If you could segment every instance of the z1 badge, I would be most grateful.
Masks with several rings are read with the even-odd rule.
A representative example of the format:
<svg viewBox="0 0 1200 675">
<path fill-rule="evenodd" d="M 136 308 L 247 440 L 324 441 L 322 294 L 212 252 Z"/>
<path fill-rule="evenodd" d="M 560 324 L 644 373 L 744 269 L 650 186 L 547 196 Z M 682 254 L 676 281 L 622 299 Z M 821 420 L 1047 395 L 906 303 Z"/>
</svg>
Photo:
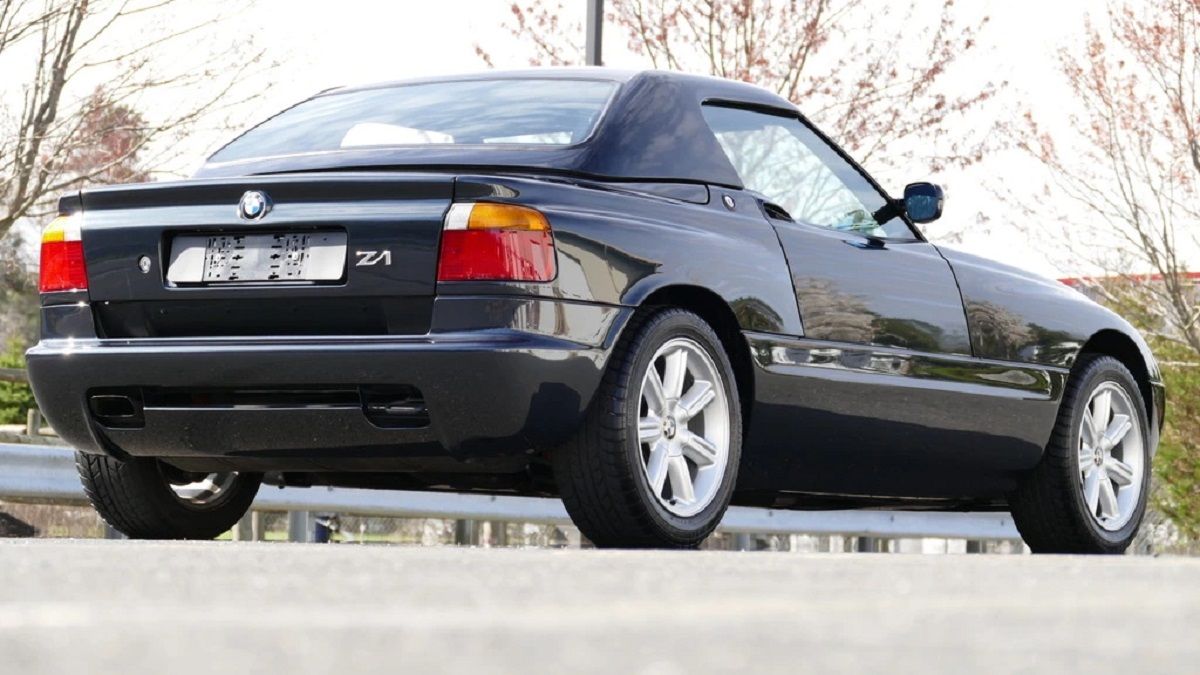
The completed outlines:
<svg viewBox="0 0 1200 675">
<path fill-rule="evenodd" d="M 385 266 L 390 266 L 392 262 L 390 250 L 377 251 L 369 250 L 364 251 L 356 251 L 355 254 L 358 259 L 355 267 L 372 266 L 381 264 Z"/>
</svg>

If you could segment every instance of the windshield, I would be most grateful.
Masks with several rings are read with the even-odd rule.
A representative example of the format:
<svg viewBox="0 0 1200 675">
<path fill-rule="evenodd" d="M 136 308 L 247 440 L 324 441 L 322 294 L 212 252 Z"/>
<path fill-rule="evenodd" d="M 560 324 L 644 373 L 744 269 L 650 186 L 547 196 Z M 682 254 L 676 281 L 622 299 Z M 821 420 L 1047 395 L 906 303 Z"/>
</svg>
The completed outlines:
<svg viewBox="0 0 1200 675">
<path fill-rule="evenodd" d="M 450 144 L 506 144 L 559 146 L 579 143 L 589 136 L 617 83 L 605 81 L 555 79 L 498 79 L 492 80 L 437 82 L 343 92 L 319 96 L 301 103 L 258 125 L 215 153 L 209 161 L 222 162 L 274 156 L 376 146 Z"/>
</svg>

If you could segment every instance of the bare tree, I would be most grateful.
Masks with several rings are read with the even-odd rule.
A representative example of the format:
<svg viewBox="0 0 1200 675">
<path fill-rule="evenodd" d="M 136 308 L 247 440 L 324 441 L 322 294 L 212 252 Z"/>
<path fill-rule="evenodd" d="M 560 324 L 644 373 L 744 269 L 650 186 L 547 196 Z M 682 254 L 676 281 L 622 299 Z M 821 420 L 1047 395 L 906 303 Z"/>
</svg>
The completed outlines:
<svg viewBox="0 0 1200 675">
<path fill-rule="evenodd" d="M 986 128 L 973 138 L 951 137 L 942 130 L 950 117 L 967 113 L 994 95 L 998 85 L 981 81 L 962 95 L 944 94 L 943 77 L 954 63 L 975 48 L 977 34 L 988 19 L 966 26 L 956 21 L 953 0 L 931 14 L 920 14 L 915 2 L 874 3 L 861 0 L 610 0 L 607 21 L 616 25 L 631 51 L 644 57 L 651 67 L 703 73 L 765 85 L 794 103 L 857 158 L 874 170 L 911 169 L 914 163 L 932 170 L 978 162 L 986 148 Z M 521 42 L 532 46 L 531 65 L 581 65 L 583 28 L 562 20 L 569 15 L 561 0 L 528 0 L 512 4 L 508 30 Z M 496 59 L 485 47 L 477 45 L 478 55 L 491 66 Z"/>
<path fill-rule="evenodd" d="M 1111 5 L 1103 16 L 1086 24 L 1083 45 L 1061 50 L 1058 64 L 1081 109 L 1067 123 L 1029 112 L 1009 129 L 1016 145 L 1048 169 L 1043 205 L 1062 198 L 1071 206 L 1055 215 L 1065 225 L 1065 247 L 1071 255 L 1128 283 L 1095 283 L 1096 289 L 1120 306 L 1142 305 L 1150 312 L 1148 328 L 1164 339 L 1178 341 L 1200 356 L 1200 297 L 1187 273 L 1187 257 L 1200 251 L 1200 96 L 1200 0 L 1140 0 Z"/>
<path fill-rule="evenodd" d="M 238 85 L 267 67 L 261 52 L 236 39 L 214 39 L 227 16 L 207 14 L 193 21 L 186 18 L 196 13 L 180 0 L 0 0 L 0 67 L 7 73 L 26 73 L 5 92 L 7 101 L 20 100 L 20 106 L 0 106 L 0 239 L 19 219 L 44 212 L 58 193 L 91 183 L 147 177 L 130 164 L 135 158 L 151 170 L 167 161 L 175 150 L 175 142 L 198 124 L 224 125 L 220 116 L 234 106 L 262 96 L 264 86 L 246 88 Z M 139 103 L 154 97 L 171 102 L 157 108 L 165 113 L 150 118 L 136 112 Z"/>
<path fill-rule="evenodd" d="M 70 146 L 61 156 L 46 159 L 50 170 L 63 176 L 75 176 L 92 183 L 115 184 L 147 181 L 151 177 L 141 158 L 146 146 L 145 132 L 150 126 L 139 112 L 127 105 L 110 101 L 102 89 L 96 89 L 82 107 L 83 113 L 76 134 L 85 141 Z"/>
</svg>

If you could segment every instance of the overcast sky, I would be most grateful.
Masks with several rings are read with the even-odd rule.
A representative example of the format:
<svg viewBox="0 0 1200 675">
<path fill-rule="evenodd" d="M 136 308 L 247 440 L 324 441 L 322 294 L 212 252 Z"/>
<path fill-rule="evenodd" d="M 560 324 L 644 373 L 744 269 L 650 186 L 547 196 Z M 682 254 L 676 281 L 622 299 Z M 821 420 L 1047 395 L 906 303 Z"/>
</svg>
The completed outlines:
<svg viewBox="0 0 1200 675">
<path fill-rule="evenodd" d="M 529 53 L 500 26 L 509 15 L 509 0 L 339 0 L 259 0 L 231 26 L 253 36 L 254 43 L 280 64 L 275 73 L 276 84 L 260 109 L 244 111 L 247 124 L 318 91 L 332 86 L 483 69 L 474 45 L 484 44 L 500 67 L 523 67 Z M 946 81 L 967 91 L 984 81 L 1009 81 L 1009 87 L 989 104 L 984 117 L 1009 118 L 1026 102 L 1062 125 L 1072 104 L 1054 63 L 1056 49 L 1079 41 L 1086 10 L 1101 11 L 1103 2 L 1083 0 L 979 0 L 957 3 L 964 17 L 991 16 L 990 24 L 980 36 L 980 47 L 958 63 Z M 1036 234 L 1042 226 L 1049 233 L 1061 226 L 1052 222 L 1036 225 L 1034 235 L 1012 223 L 1003 200 L 994 196 L 997 184 L 1036 196 L 1036 184 L 1029 181 L 1033 167 L 1012 153 L 991 156 L 980 166 L 935 177 L 948 188 L 946 217 L 954 228 L 966 231 L 961 247 L 1052 276 L 1094 273 L 1055 253 L 1049 236 L 1042 240 Z M 206 153 L 221 143 L 226 134 L 199 135 L 185 145 L 179 170 L 185 173 L 200 163 Z M 610 30 L 605 42 L 606 64 L 624 67 L 644 66 L 623 48 L 623 37 Z M 186 5 L 188 11 L 204 13 L 218 4 L 213 0 L 202 0 Z M 901 181 L 883 181 L 895 195 L 905 182 L 929 178 L 918 174 Z M 569 0 L 581 21 L 586 0 Z M 986 227 L 974 224 L 981 210 L 992 218 Z M 169 100 L 146 105 L 171 105 Z"/>
</svg>

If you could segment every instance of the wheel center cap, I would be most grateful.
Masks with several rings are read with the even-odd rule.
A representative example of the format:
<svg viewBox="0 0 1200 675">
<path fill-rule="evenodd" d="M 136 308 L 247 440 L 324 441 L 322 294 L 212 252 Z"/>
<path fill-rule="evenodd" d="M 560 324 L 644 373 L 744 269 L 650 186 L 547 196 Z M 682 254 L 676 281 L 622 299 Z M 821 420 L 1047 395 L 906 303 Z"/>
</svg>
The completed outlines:
<svg viewBox="0 0 1200 675">
<path fill-rule="evenodd" d="M 1101 449 L 1097 448 L 1094 452 L 1094 461 L 1097 466 L 1101 465 L 1104 460 L 1104 454 Z"/>
<path fill-rule="evenodd" d="M 663 421 L 663 434 L 669 439 L 673 439 L 677 432 L 677 424 L 673 417 L 666 417 Z"/>
</svg>

